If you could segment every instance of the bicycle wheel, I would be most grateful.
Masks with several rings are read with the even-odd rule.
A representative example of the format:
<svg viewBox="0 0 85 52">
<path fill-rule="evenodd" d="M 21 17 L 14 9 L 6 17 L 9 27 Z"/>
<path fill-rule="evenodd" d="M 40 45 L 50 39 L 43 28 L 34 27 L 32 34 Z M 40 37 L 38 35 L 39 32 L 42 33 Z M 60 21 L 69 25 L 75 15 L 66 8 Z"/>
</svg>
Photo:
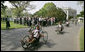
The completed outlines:
<svg viewBox="0 0 85 52">
<path fill-rule="evenodd" d="M 44 43 L 46 43 L 48 39 L 48 34 L 45 30 L 44 32 L 43 30 L 42 35 L 44 35 L 43 39 Z"/>
<path fill-rule="evenodd" d="M 26 41 L 30 39 L 28 35 L 27 35 L 23 38 L 23 42 L 21 42 L 23 48 L 26 48 L 24 49 L 28 48 L 28 46 L 29 42 Z"/>
</svg>

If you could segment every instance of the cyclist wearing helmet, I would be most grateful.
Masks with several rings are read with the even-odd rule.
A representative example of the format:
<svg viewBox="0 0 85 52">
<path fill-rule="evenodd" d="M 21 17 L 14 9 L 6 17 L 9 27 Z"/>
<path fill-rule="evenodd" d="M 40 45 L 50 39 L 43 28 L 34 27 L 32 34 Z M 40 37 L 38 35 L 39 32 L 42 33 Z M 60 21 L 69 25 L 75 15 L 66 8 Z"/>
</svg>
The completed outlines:
<svg viewBox="0 0 85 52">
<path fill-rule="evenodd" d="M 32 31 L 32 40 L 28 42 L 31 44 L 32 43 L 39 42 L 40 37 L 40 33 L 39 26 L 37 25 L 35 30 Z"/>
<path fill-rule="evenodd" d="M 68 20 L 66 22 L 66 26 L 70 26 L 68 25 L 70 24 Z"/>
<path fill-rule="evenodd" d="M 61 28 L 60 29 L 61 32 L 64 28 L 61 21 L 60 21 L 57 28 Z"/>
</svg>

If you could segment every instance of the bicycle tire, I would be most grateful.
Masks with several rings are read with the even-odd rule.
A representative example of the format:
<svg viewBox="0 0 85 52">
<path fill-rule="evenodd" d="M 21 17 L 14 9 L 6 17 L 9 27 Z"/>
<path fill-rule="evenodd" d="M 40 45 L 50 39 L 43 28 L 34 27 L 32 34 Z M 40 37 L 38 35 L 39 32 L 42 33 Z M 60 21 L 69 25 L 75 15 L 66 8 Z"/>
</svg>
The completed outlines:
<svg viewBox="0 0 85 52">
<path fill-rule="evenodd" d="M 43 31 L 42 34 L 44 35 L 43 39 L 44 43 L 47 43 L 48 37 L 48 33 L 45 31 Z"/>
<path fill-rule="evenodd" d="M 23 38 L 23 43 L 21 43 L 23 48 L 25 49 L 28 48 L 28 44 L 30 43 L 26 42 L 27 39 L 25 39 L 30 37 L 27 35 Z M 27 47 L 24 47 L 25 46 Z"/>
</svg>

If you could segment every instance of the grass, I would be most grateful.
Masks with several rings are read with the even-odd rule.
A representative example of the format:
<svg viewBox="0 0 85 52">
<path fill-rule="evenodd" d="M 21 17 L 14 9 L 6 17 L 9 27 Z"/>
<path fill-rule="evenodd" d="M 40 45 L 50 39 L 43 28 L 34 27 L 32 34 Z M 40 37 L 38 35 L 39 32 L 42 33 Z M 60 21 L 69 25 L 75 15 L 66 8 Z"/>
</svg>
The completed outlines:
<svg viewBox="0 0 85 52">
<path fill-rule="evenodd" d="M 10 29 L 19 28 L 25 28 L 29 26 L 19 25 L 21 24 L 15 24 L 14 22 L 10 22 Z M 6 22 L 2 22 L 1 20 L 1 30 L 5 30 L 6 28 Z"/>
<path fill-rule="evenodd" d="M 80 32 L 80 50 L 83 51 L 84 51 L 84 27 L 83 27 Z"/>
</svg>

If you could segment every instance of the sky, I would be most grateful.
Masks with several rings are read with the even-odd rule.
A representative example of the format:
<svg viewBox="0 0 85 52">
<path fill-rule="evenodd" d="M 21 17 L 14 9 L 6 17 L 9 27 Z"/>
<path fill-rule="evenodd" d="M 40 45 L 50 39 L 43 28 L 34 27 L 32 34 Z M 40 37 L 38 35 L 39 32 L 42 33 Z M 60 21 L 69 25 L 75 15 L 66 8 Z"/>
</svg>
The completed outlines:
<svg viewBox="0 0 85 52">
<path fill-rule="evenodd" d="M 82 12 L 82 7 L 76 3 L 79 1 L 33 1 L 31 2 L 30 3 L 30 4 L 35 6 L 35 8 L 31 10 L 27 11 L 32 14 L 33 14 L 44 6 L 45 3 L 52 2 L 57 6 L 55 7 L 64 8 L 69 7 L 76 10 L 78 15 L 80 12 L 81 10 Z M 7 8 L 12 8 L 13 6 L 7 1 L 3 4 L 9 7 Z"/>
</svg>

